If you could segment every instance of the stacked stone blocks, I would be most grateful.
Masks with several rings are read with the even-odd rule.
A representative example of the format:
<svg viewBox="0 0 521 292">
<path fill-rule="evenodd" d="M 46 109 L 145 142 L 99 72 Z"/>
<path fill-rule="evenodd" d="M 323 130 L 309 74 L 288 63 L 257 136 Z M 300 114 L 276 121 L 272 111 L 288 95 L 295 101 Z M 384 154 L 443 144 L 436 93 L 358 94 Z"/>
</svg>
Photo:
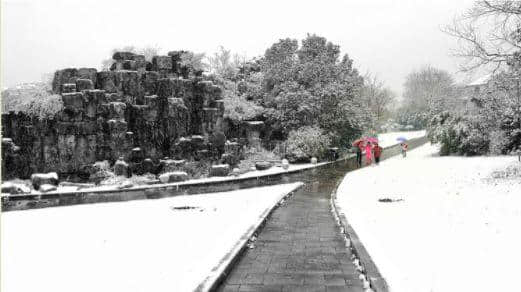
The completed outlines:
<svg viewBox="0 0 521 292">
<path fill-rule="evenodd" d="M 173 157 L 177 160 L 213 160 L 211 147 L 207 138 L 217 132 L 222 132 L 224 106 L 221 88 L 182 65 L 181 58 L 182 51 L 174 51 L 165 56 L 156 56 L 148 63 L 144 56 L 126 52 L 118 52 L 113 55 L 114 62 L 109 71 L 98 71 L 93 68 L 69 68 L 55 72 L 52 88 L 54 92 L 61 95 L 64 107 L 60 113 L 48 120 L 13 112 L 2 114 L 2 134 L 10 139 L 2 143 L 5 154 L 2 160 L 2 178 L 7 179 L 13 177 L 28 177 L 31 173 L 55 171 L 62 175 L 80 173 L 97 161 L 109 160 L 113 165 L 120 157 L 128 162 L 131 170 L 138 173 L 160 170 L 160 158 Z M 135 148 L 140 148 L 142 155 L 136 157 Z"/>
</svg>

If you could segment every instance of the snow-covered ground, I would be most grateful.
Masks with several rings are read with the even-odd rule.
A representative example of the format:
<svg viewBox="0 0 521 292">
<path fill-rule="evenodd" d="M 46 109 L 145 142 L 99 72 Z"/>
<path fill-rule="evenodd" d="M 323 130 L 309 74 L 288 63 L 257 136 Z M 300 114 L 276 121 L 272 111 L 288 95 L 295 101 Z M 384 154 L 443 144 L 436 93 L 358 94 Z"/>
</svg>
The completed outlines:
<svg viewBox="0 0 521 292">
<path fill-rule="evenodd" d="M 417 131 L 410 131 L 396 132 L 392 132 L 380 134 L 378 134 L 378 141 L 380 146 L 382 147 L 386 147 L 394 145 L 399 143 L 399 141 L 395 140 L 399 137 L 403 137 L 409 140 L 412 139 L 421 137 L 426 135 L 426 134 L 425 130 L 421 130 Z"/>
<path fill-rule="evenodd" d="M 347 174 L 338 191 L 338 204 L 390 286 L 392 291 L 444 291 L 514 291 L 519 273 L 521 238 L 520 234 L 521 210 L 521 166 L 515 157 L 438 157 L 436 146 L 425 145 L 408 153 L 408 158 L 396 157 L 382 162 L 380 166 L 364 168 Z M 517 172 L 517 176 L 502 178 L 503 171 L 508 168 L 511 174 Z M 394 202 L 380 202 L 379 199 L 389 199 Z"/>
<path fill-rule="evenodd" d="M 2 213 L 1 240 L 1 265 L 2 273 L 1 292 L 45 291 L 191 291 L 202 282 L 233 248 L 264 212 L 278 202 L 281 197 L 298 187 L 300 182 L 231 192 L 175 197 L 162 199 L 72 206 Z"/>
</svg>

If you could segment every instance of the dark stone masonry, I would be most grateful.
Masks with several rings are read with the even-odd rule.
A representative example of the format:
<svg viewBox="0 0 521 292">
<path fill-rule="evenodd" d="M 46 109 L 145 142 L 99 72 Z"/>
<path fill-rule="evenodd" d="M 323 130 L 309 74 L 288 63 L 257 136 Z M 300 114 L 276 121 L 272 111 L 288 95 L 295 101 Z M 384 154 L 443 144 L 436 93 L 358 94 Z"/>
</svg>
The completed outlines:
<svg viewBox="0 0 521 292">
<path fill-rule="evenodd" d="M 62 178 L 71 175 L 88 176 L 94 162 L 108 160 L 111 166 L 120 158 L 126 162 L 132 173 L 143 173 L 147 171 L 160 172 L 162 165 L 160 161 L 177 160 L 196 161 L 201 160 L 218 162 L 224 153 L 227 161 L 239 161 L 229 156 L 240 156 L 240 146 L 232 144 L 225 147 L 226 138 L 220 140 L 220 145 L 212 145 L 212 137 L 222 135 L 224 107 L 222 89 L 211 82 L 204 80 L 200 72 L 194 72 L 180 63 L 180 52 L 174 51 L 165 56 L 156 56 L 148 63 L 143 56 L 128 52 L 118 52 L 113 55 L 114 62 L 109 71 L 98 72 L 95 68 L 70 68 L 57 71 L 52 82 L 52 91 L 61 95 L 64 106 L 63 110 L 53 117 L 45 119 L 12 112 L 2 114 L 2 178 L 7 179 L 16 177 L 25 178 L 36 172 L 57 172 Z"/>
</svg>

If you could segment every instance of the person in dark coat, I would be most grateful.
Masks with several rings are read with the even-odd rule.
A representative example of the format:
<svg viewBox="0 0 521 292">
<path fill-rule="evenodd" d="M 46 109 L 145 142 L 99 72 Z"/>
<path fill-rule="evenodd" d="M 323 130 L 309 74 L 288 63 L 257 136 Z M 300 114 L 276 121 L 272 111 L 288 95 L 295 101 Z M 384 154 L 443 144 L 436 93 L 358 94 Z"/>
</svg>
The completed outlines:
<svg viewBox="0 0 521 292">
<path fill-rule="evenodd" d="M 365 146 L 364 143 L 364 141 L 359 139 L 360 140 L 357 140 L 352 144 L 354 148 L 355 146 L 356 158 L 357 166 L 360 168 L 362 165 L 362 153 Z"/>
<path fill-rule="evenodd" d="M 378 165 L 380 161 L 381 154 L 382 154 L 383 149 L 384 148 L 380 147 L 376 142 L 373 147 L 373 152 L 374 158 L 376 165 Z"/>
<path fill-rule="evenodd" d="M 356 164 L 358 167 L 362 167 L 362 153 L 365 147 L 364 142 L 362 139 L 358 139 L 352 144 L 355 149 L 356 157 Z"/>
</svg>

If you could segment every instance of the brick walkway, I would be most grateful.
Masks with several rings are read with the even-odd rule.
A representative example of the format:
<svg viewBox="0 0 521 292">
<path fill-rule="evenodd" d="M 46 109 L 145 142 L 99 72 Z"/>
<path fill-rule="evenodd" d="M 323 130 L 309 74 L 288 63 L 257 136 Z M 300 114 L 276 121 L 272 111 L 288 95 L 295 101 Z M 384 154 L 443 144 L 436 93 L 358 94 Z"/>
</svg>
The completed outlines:
<svg viewBox="0 0 521 292">
<path fill-rule="evenodd" d="M 358 278 L 359 274 L 350 259 L 351 253 L 345 245 L 330 209 L 330 194 L 334 189 L 338 180 L 342 178 L 345 172 L 338 169 L 326 169 L 309 176 L 313 179 L 307 182 L 305 186 L 295 193 L 285 204 L 274 211 L 259 235 L 254 248 L 246 251 L 217 291 L 363 291 L 362 283 Z M 319 176 L 323 178 L 318 181 Z"/>
</svg>

